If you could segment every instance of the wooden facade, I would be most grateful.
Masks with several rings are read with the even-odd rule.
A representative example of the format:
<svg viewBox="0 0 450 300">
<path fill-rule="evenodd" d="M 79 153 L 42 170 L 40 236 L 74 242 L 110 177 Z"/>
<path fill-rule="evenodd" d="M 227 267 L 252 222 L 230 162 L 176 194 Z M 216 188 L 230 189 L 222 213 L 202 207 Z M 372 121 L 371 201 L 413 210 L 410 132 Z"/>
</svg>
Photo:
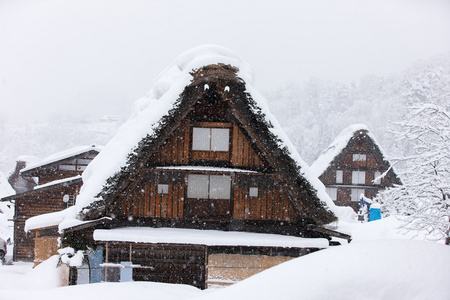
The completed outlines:
<svg viewBox="0 0 450 300">
<path fill-rule="evenodd" d="M 303 175 L 297 163 L 285 148 L 280 148 L 279 140 L 271 131 L 272 126 L 258 110 L 256 104 L 247 92 L 243 81 L 236 76 L 237 68 L 224 65 L 210 65 L 194 72 L 192 83 L 184 88 L 176 107 L 171 110 L 162 119 L 154 134 L 143 138 L 130 155 L 126 166 L 108 180 L 108 184 L 99 195 L 101 199 L 84 208 L 78 217 L 91 222 L 106 217 L 112 219 L 108 224 L 67 228 L 65 234 L 67 243 L 81 238 L 91 243 L 90 248 L 103 249 L 104 261 L 110 263 L 129 261 L 138 266 L 133 271 L 134 280 L 146 280 L 183 283 L 205 288 L 209 279 L 231 281 L 239 280 L 282 261 L 305 254 L 319 249 L 281 247 L 277 249 L 263 246 L 244 250 L 242 246 L 212 248 L 204 244 L 177 244 L 129 243 L 117 241 L 96 241 L 93 237 L 94 229 L 111 229 L 123 227 L 163 227 L 268 233 L 310 238 L 330 238 L 330 234 L 313 230 L 314 226 L 326 224 L 336 220 L 336 216 L 323 206 L 314 187 Z M 242 262 L 235 274 L 224 273 L 222 264 L 237 256 Z"/>
<path fill-rule="evenodd" d="M 362 193 L 366 198 L 374 199 L 379 191 L 396 184 L 400 184 L 400 181 L 392 169 L 389 162 L 385 159 L 381 151 L 378 146 L 370 136 L 366 129 L 355 131 L 353 136 L 341 152 L 334 158 L 325 171 L 321 174 L 319 178 L 327 188 L 327 191 L 337 205 L 344 206 L 350 206 L 357 212 L 359 208 L 359 197 Z M 381 175 L 387 172 L 384 176 Z"/>
<path fill-rule="evenodd" d="M 60 211 L 75 204 L 76 195 L 78 195 L 82 182 L 80 175 L 92 159 L 98 154 L 98 150 L 87 148 L 86 151 L 48 163 L 43 163 L 35 167 L 24 168 L 19 175 L 26 180 L 32 178 L 38 182 L 38 185 L 31 189 L 2 199 L 3 200 L 13 200 L 15 204 L 14 227 L 14 248 L 13 259 L 16 261 L 33 261 L 38 263 L 51 254 L 56 254 L 54 235 L 48 236 L 45 240 L 51 241 L 52 246 L 48 248 L 42 238 L 38 238 L 38 244 L 35 243 L 35 238 L 37 233 L 25 232 L 25 223 L 29 218 L 48 213 Z M 35 244 L 45 247 L 41 249 L 35 249 Z M 35 261 L 35 252 L 39 257 Z"/>
</svg>

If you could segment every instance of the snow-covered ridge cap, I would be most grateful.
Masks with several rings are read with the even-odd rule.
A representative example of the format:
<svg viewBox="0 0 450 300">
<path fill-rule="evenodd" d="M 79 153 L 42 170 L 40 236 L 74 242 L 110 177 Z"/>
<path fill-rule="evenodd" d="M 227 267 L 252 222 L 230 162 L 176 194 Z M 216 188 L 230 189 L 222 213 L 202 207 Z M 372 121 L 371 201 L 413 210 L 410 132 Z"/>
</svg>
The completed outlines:
<svg viewBox="0 0 450 300">
<path fill-rule="evenodd" d="M 232 50 L 216 45 L 202 45 L 194 48 L 182 54 L 174 60 L 172 64 L 157 76 L 146 96 L 136 101 L 133 107 L 130 118 L 118 130 L 116 134 L 108 143 L 105 148 L 88 166 L 82 175 L 84 184 L 77 199 L 77 208 L 79 212 L 95 200 L 95 198 L 101 191 L 108 178 L 120 171 L 121 167 L 126 165 L 128 156 L 143 138 L 148 135 L 152 135 L 162 117 L 166 115 L 178 99 L 185 87 L 189 85 L 192 79 L 191 72 L 206 65 L 217 64 L 221 63 L 231 65 L 239 69 L 238 76 L 248 83 L 253 82 L 253 73 L 251 67 L 240 59 Z"/>
<path fill-rule="evenodd" d="M 367 126 L 363 124 L 353 124 L 344 129 L 333 141 L 321 154 L 317 160 L 311 165 L 311 169 L 317 177 L 321 176 L 326 170 L 337 155 L 339 155 L 342 151 L 347 145 L 351 138 L 355 136 L 356 133 L 363 132 L 366 134 L 379 146 L 373 136 L 371 135 Z"/>
<path fill-rule="evenodd" d="M 60 152 L 53 154 L 49 156 L 39 163 L 31 165 L 27 167 L 26 167 L 20 171 L 21 173 L 53 163 L 59 161 L 63 160 L 67 158 L 91 151 L 95 151 L 100 152 L 103 148 L 102 146 L 92 145 L 88 146 L 81 146 L 73 148 Z"/>
</svg>

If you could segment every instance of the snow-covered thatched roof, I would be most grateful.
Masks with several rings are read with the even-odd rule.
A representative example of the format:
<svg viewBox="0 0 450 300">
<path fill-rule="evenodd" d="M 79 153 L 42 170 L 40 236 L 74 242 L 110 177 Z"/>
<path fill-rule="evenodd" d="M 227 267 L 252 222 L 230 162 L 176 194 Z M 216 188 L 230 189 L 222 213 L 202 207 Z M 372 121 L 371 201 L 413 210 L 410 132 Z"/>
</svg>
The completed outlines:
<svg viewBox="0 0 450 300">
<path fill-rule="evenodd" d="M 254 100 L 254 105 L 248 108 L 251 114 L 263 118 L 268 130 L 272 136 L 279 149 L 284 149 L 290 159 L 299 171 L 299 175 L 304 179 L 314 192 L 321 208 L 338 217 L 345 215 L 342 208 L 336 207 L 325 191 L 323 184 L 316 177 L 312 175 L 307 164 L 303 161 L 295 148 L 281 128 L 277 120 L 270 112 L 266 100 L 253 87 L 253 74 L 250 66 L 238 58 L 234 52 L 219 46 L 208 45 L 195 48 L 181 55 L 164 71 L 155 80 L 150 91 L 146 96 L 135 103 L 132 114 L 128 121 L 119 128 L 117 133 L 106 146 L 104 150 L 89 164 L 82 176 L 84 184 L 77 199 L 77 207 L 76 212 L 78 216 L 89 206 L 102 199 L 102 194 L 112 186 L 113 177 L 130 168 L 130 157 L 139 154 L 139 146 L 144 139 L 157 135 L 160 131 L 164 120 L 171 117 L 174 112 L 180 109 L 180 96 L 183 92 L 193 81 L 193 73 L 202 67 L 214 65 L 229 66 L 237 71 L 237 78 L 242 81 L 245 86 L 245 92 Z M 76 215 L 67 215 L 67 221 L 76 218 Z M 62 223 L 60 228 L 66 227 Z"/>
<path fill-rule="evenodd" d="M 320 177 L 328 168 L 334 160 L 344 149 L 352 138 L 358 135 L 363 134 L 367 135 L 373 142 L 377 146 L 383 156 L 382 150 L 376 140 L 369 131 L 368 127 L 363 124 L 354 124 L 344 129 L 334 140 L 321 154 L 317 160 L 311 165 L 311 169 L 313 173 L 316 177 Z"/>
</svg>

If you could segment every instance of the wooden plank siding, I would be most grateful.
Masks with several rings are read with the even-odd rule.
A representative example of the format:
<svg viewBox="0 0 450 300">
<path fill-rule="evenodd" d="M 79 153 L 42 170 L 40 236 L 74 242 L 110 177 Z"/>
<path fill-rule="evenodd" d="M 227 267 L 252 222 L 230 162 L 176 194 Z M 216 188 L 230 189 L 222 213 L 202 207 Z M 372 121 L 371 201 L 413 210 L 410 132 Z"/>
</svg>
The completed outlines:
<svg viewBox="0 0 450 300">
<path fill-rule="evenodd" d="M 25 233 L 25 221 L 31 217 L 47 213 L 55 212 L 65 209 L 67 205 L 62 199 L 64 194 L 69 194 L 74 195 L 78 194 L 80 184 L 74 184 L 68 187 L 60 186 L 52 190 L 50 190 L 41 192 L 37 191 L 35 193 L 21 197 L 16 199 L 15 208 L 15 215 L 14 220 L 15 224 L 14 229 L 15 244 L 14 251 L 14 260 L 19 261 L 33 261 L 34 257 L 34 236 L 30 233 Z"/>
<path fill-rule="evenodd" d="M 262 160 L 260 159 L 255 151 L 250 144 L 248 140 L 235 122 L 233 125 L 233 130 L 232 137 L 233 135 L 232 150 L 232 156 L 231 160 L 232 162 L 232 166 L 237 167 L 254 167 L 258 168 L 263 166 Z"/>
<path fill-rule="evenodd" d="M 170 219 L 178 219 L 189 218 L 189 215 L 184 216 L 186 200 L 188 200 L 191 206 L 205 207 L 207 202 L 203 203 L 203 199 L 186 199 L 187 187 L 187 177 L 190 173 L 188 171 L 160 170 L 156 170 L 148 173 L 144 180 L 139 184 L 135 190 L 131 192 L 129 197 L 125 198 L 121 206 L 120 217 L 144 217 Z M 231 219 L 240 220 L 285 221 L 295 222 L 296 218 L 295 211 L 290 202 L 280 188 L 276 184 L 272 175 L 258 175 L 238 174 L 232 176 L 232 188 L 231 199 L 226 203 L 231 203 L 231 207 L 221 209 L 231 211 Z M 169 188 L 168 194 L 162 194 L 158 193 L 158 184 L 167 184 Z M 249 187 L 258 187 L 258 197 L 250 197 L 249 192 Z M 199 213 L 199 215 L 208 215 Z"/>
</svg>

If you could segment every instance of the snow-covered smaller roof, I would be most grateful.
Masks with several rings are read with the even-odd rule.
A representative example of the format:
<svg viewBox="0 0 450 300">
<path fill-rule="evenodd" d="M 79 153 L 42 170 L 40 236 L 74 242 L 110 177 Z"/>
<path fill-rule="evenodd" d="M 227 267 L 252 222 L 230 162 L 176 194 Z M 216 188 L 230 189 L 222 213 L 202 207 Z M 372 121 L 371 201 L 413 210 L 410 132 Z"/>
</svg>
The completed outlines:
<svg viewBox="0 0 450 300">
<path fill-rule="evenodd" d="M 59 184 L 68 183 L 74 181 L 78 181 L 82 179 L 81 175 L 77 175 L 77 176 L 70 177 L 62 179 L 49 182 L 45 184 L 36 186 L 33 190 L 37 190 L 45 188 L 52 186 L 59 185 Z"/>
<path fill-rule="evenodd" d="M 21 170 L 21 173 L 47 165 L 66 159 L 75 156 L 91 151 L 93 151 L 100 152 L 103 148 L 103 146 L 92 145 L 86 146 L 88 145 L 84 146 L 81 146 L 70 149 L 57 153 L 54 154 L 46 158 L 42 161 L 39 163 L 28 166 Z"/>
<path fill-rule="evenodd" d="M 66 214 L 66 210 L 61 210 L 63 211 L 54 212 L 40 215 L 32 217 L 26 220 L 24 229 L 26 233 L 27 232 L 37 229 L 57 226 L 62 222 Z"/>
<path fill-rule="evenodd" d="M 126 228 L 108 229 L 96 229 L 93 236 L 95 241 L 112 241 L 123 242 L 146 243 L 190 244 L 216 246 L 241 246 L 272 247 L 327 248 L 329 244 L 328 240 L 323 238 L 304 238 L 284 235 L 243 232 L 229 231 L 209 230 L 170 228 L 134 227 L 124 227 Z"/>
<path fill-rule="evenodd" d="M 344 129 L 334 140 L 321 154 L 317 160 L 311 165 L 311 169 L 315 176 L 320 177 L 327 169 L 333 161 L 342 151 L 347 145 L 352 137 L 354 137 L 355 133 L 362 132 L 369 136 L 378 147 L 381 151 L 380 145 L 376 142 L 375 138 L 371 135 L 367 126 L 363 124 L 354 124 Z"/>
</svg>

